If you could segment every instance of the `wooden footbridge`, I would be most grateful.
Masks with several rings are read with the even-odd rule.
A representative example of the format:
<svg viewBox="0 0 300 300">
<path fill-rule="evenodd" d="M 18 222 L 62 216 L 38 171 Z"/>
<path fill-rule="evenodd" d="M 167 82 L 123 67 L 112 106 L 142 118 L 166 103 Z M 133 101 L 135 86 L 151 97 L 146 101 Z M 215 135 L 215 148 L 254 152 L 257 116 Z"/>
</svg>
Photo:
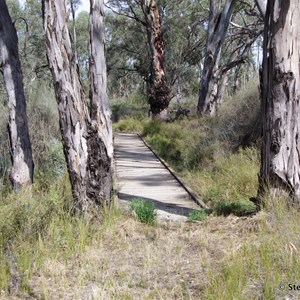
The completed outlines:
<svg viewBox="0 0 300 300">
<path fill-rule="evenodd" d="M 191 209 L 200 209 L 206 206 L 174 173 L 150 148 L 137 134 L 115 133 L 114 141 L 115 147 L 115 157 L 116 173 L 118 196 L 121 204 L 126 204 L 134 198 L 138 198 L 151 201 L 154 203 L 157 209 L 157 214 L 159 219 L 176 220 L 186 220 Z"/>
</svg>

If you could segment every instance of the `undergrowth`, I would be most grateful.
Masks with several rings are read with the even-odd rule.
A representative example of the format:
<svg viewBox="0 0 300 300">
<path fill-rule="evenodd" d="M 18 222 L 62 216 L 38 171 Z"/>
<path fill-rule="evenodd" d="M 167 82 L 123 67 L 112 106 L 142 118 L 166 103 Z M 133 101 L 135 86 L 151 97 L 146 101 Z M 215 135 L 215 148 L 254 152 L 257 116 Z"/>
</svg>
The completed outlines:
<svg viewBox="0 0 300 300">
<path fill-rule="evenodd" d="M 210 283 L 207 288 L 205 294 L 205 299 L 298 299 L 299 295 L 299 291 L 297 291 L 297 283 L 300 273 L 298 266 L 300 262 L 298 252 L 300 248 L 300 230 L 298 225 L 299 215 L 298 209 L 286 206 L 290 200 L 283 196 L 271 197 L 265 199 L 266 206 L 264 212 L 260 213 L 260 221 L 255 224 L 257 233 L 255 238 L 248 242 L 240 244 L 238 251 L 232 252 L 222 264 L 221 272 L 217 273 L 211 274 Z"/>
<path fill-rule="evenodd" d="M 140 222 L 145 223 L 150 225 L 154 225 L 156 221 L 156 210 L 155 206 L 152 202 L 143 200 L 138 198 L 134 198 L 133 200 L 132 198 L 130 205 L 130 209 L 135 213 L 136 217 Z"/>
<path fill-rule="evenodd" d="M 99 231 L 99 224 L 108 220 L 108 215 L 99 215 L 93 220 L 88 220 L 83 216 L 71 214 L 72 208 L 72 199 L 68 176 L 61 176 L 46 187 L 43 178 L 38 179 L 34 185 L 18 194 L 10 193 L 0 199 L 0 292 L 5 293 L 26 292 L 30 294 L 28 280 L 32 277 L 34 273 L 44 272 L 43 268 L 44 264 L 47 259 L 63 259 L 67 260 L 85 251 L 87 247 L 97 235 Z M 109 218 L 113 218 L 114 212 Z"/>
<path fill-rule="evenodd" d="M 249 199 L 256 196 L 257 190 L 257 174 L 259 170 L 259 156 L 258 152 L 260 125 L 258 121 L 260 113 L 258 89 L 254 83 L 250 83 L 248 88 L 241 91 L 234 97 L 226 98 L 218 117 L 211 117 L 191 119 L 185 119 L 167 123 L 145 119 L 129 118 L 124 118 L 114 125 L 115 130 L 131 132 L 139 132 L 161 157 L 166 160 L 209 205 L 214 208 L 216 213 L 227 215 L 231 213 L 238 215 L 248 215 L 255 212 L 255 206 Z"/>
<path fill-rule="evenodd" d="M 255 196 L 257 191 L 257 175 L 259 168 L 258 140 L 255 134 L 260 131 L 257 123 L 256 96 L 249 88 L 227 102 L 219 118 L 186 119 L 167 124 L 146 120 L 145 115 L 137 113 L 135 117 L 122 119 L 122 111 L 127 109 L 125 102 L 116 107 L 120 121 L 114 125 L 115 130 L 140 132 L 155 149 L 213 209 L 213 213 L 204 210 L 192 211 L 189 216 L 191 222 L 187 224 L 164 223 L 148 226 L 155 223 L 155 208 L 139 199 L 132 202 L 132 208 L 140 222 L 122 215 L 115 208 L 109 213 L 87 217 L 71 214 L 72 198 L 56 121 L 57 116 L 51 103 L 45 105 L 38 100 L 29 105 L 29 111 L 35 120 L 31 127 L 34 134 L 33 128 L 41 124 L 41 132 L 33 136 L 35 154 L 38 160 L 35 184 L 17 195 L 12 193 L 8 179 L 9 158 L 5 138 L 0 145 L 1 158 L 0 165 L 1 176 L 0 187 L 0 299 L 219 299 L 298 299 L 299 291 L 289 289 L 289 284 L 297 286 L 300 277 L 299 264 L 300 235 L 298 210 L 285 204 L 290 200 L 283 197 L 267 198 L 264 210 L 250 218 L 241 218 L 233 216 L 252 215 L 256 208 L 249 198 Z M 0 121 L 1 132 L 5 132 L 4 112 Z M 30 92 L 36 100 L 36 86 Z"/>
</svg>

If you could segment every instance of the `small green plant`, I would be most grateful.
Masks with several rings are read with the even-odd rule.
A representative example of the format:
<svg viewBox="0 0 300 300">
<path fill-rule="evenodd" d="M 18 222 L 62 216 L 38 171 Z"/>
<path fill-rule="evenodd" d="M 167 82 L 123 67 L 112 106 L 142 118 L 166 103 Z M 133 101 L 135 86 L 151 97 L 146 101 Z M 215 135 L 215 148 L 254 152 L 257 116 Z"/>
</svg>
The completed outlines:
<svg viewBox="0 0 300 300">
<path fill-rule="evenodd" d="M 211 213 L 211 210 L 207 209 L 203 209 L 201 210 L 193 210 L 189 212 L 188 220 L 191 222 L 202 221 Z"/>
<path fill-rule="evenodd" d="M 239 200 L 231 202 L 227 200 L 221 201 L 217 203 L 216 204 L 214 208 L 215 213 L 218 215 L 222 215 L 227 216 L 231 214 L 233 214 L 237 216 L 244 216 L 253 214 L 256 212 L 256 208 L 255 204 L 248 200 L 243 199 L 239 199 Z"/>
<path fill-rule="evenodd" d="M 151 225 L 155 224 L 156 218 L 156 211 L 155 206 L 152 202 L 143 200 L 138 198 L 134 198 L 136 199 L 133 199 L 130 205 L 130 209 L 135 213 L 137 218 L 140 222 L 145 223 Z"/>
</svg>

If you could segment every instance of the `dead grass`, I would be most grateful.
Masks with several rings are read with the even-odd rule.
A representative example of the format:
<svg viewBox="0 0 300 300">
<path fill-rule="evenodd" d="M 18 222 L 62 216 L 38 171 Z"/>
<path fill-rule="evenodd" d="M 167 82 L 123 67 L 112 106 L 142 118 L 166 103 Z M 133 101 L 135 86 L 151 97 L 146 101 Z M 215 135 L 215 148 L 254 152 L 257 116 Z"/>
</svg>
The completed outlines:
<svg viewBox="0 0 300 300">
<path fill-rule="evenodd" d="M 180 223 L 161 223 L 154 227 L 139 223 L 131 218 L 122 217 L 108 226 L 102 225 L 99 230 L 85 250 L 67 258 L 62 256 L 58 253 L 54 256 L 49 253 L 49 257 L 34 273 L 28 283 L 29 294 L 26 299 L 182 299 L 203 299 L 212 274 L 218 274 L 227 258 L 237 252 L 245 243 L 249 243 L 254 238 L 256 233 L 255 228 L 259 218 L 245 219 L 234 217 L 210 217 L 204 222 L 196 224 Z M 15 299 L 4 294 L 1 299 Z M 47 249 L 47 240 L 42 242 Z"/>
</svg>

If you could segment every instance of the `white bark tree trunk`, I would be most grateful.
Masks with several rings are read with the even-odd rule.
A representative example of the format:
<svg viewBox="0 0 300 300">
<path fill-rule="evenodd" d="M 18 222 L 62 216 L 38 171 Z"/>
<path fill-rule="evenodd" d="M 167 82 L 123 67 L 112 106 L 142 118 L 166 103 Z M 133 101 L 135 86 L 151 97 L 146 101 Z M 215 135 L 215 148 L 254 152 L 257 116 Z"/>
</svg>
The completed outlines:
<svg viewBox="0 0 300 300">
<path fill-rule="evenodd" d="M 91 102 L 91 118 L 88 113 L 87 106 L 82 87 L 77 70 L 77 66 L 73 52 L 67 25 L 66 0 L 43 0 L 43 6 L 48 60 L 52 74 L 59 110 L 60 124 L 63 140 L 65 155 L 67 162 L 75 205 L 75 211 L 87 211 L 95 205 L 108 205 L 111 199 L 112 183 L 112 130 L 110 118 L 110 112 L 106 92 L 106 68 L 104 55 L 103 36 L 104 29 L 103 24 L 103 2 L 98 0 L 91 0 L 90 33 L 90 50 Z"/>
<path fill-rule="evenodd" d="M 89 197 L 94 194 L 105 203 L 109 204 L 111 199 L 112 185 L 113 161 L 113 145 L 112 128 L 111 113 L 107 93 L 107 83 L 106 64 L 104 44 L 104 5 L 103 0 L 90 0 L 90 19 L 89 23 L 90 39 L 90 68 L 89 72 L 90 78 L 91 117 L 90 136 L 89 134 L 88 145 L 89 156 L 88 163 L 89 184 L 88 193 Z"/>
<path fill-rule="evenodd" d="M 210 12 L 207 33 L 206 50 L 204 64 L 201 74 L 201 79 L 198 104 L 198 115 L 213 115 L 217 111 L 219 102 L 221 102 L 211 96 L 219 93 L 211 89 L 216 87 L 214 83 L 210 83 L 217 78 L 219 57 L 221 50 L 232 15 L 235 2 L 235 0 L 226 0 L 223 10 L 220 7 L 220 0 L 210 0 Z"/>
<path fill-rule="evenodd" d="M 32 156 L 32 152 L 27 120 L 26 105 L 23 82 L 23 78 L 18 51 L 18 37 L 7 8 L 5 1 L 0 1 L 0 66 L 3 72 L 5 85 L 8 97 L 9 120 L 8 127 L 9 132 L 12 166 L 10 177 L 14 190 L 17 191 L 26 185 L 31 184 L 33 180 L 33 172 L 34 166 Z"/>
<path fill-rule="evenodd" d="M 299 41 L 300 33 L 300 0 L 269 0 L 266 13 L 265 24 L 264 51 L 262 85 L 263 139 L 260 176 L 260 188 L 259 195 L 262 195 L 264 191 L 269 189 L 273 193 L 285 191 L 299 203 L 300 199 L 300 143 L 299 139 L 300 129 L 300 71 L 299 67 L 300 55 L 300 45 Z"/>
<path fill-rule="evenodd" d="M 68 167 L 72 188 L 73 196 L 75 203 L 74 207 L 78 210 L 85 210 L 87 205 L 86 192 L 87 149 L 87 138 L 88 134 L 87 121 L 88 117 L 83 90 L 77 72 L 77 68 L 67 25 L 66 0 L 46 0 L 43 2 L 44 8 L 44 25 L 46 37 L 47 54 L 49 65 L 52 75 L 58 106 L 60 122 L 60 127 L 62 135 L 65 155 Z"/>
</svg>

